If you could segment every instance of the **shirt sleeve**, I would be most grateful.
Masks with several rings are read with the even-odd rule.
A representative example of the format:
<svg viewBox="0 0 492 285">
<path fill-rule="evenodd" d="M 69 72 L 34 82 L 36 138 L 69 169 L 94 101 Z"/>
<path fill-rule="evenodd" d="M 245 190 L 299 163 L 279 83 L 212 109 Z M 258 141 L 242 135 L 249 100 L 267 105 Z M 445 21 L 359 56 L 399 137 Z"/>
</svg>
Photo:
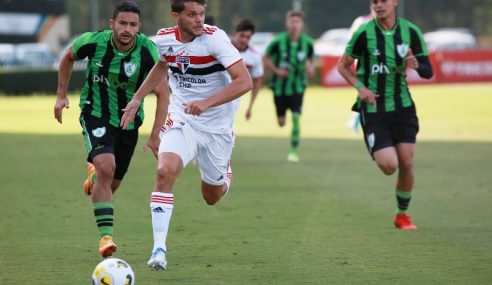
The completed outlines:
<svg viewBox="0 0 492 285">
<path fill-rule="evenodd" d="M 234 47 L 224 31 L 219 29 L 213 33 L 211 42 L 209 42 L 209 48 L 212 56 L 214 56 L 226 69 L 238 61 L 243 60 L 238 50 Z"/>
<path fill-rule="evenodd" d="M 429 54 L 427 46 L 423 37 L 422 33 L 418 27 L 414 25 L 413 24 L 410 28 L 410 40 L 411 42 L 410 47 L 412 50 L 412 52 L 416 57 L 421 56 L 428 56 Z"/>
<path fill-rule="evenodd" d="M 354 33 L 349 41 L 345 50 L 345 54 L 358 59 L 363 55 L 364 48 L 366 47 L 366 35 L 364 31 L 360 29 Z"/>
<path fill-rule="evenodd" d="M 94 42 L 92 42 L 92 37 L 93 33 L 91 32 L 86 32 L 79 37 L 73 42 L 72 47 L 72 51 L 74 55 L 77 60 L 83 59 L 89 56 L 89 51 L 89 50 L 91 50 L 86 47 Z"/>
<path fill-rule="evenodd" d="M 258 54 L 256 57 L 255 55 L 255 63 L 251 70 L 251 77 L 254 78 L 258 78 L 263 76 L 264 74 L 263 66 L 261 58 Z"/>
</svg>

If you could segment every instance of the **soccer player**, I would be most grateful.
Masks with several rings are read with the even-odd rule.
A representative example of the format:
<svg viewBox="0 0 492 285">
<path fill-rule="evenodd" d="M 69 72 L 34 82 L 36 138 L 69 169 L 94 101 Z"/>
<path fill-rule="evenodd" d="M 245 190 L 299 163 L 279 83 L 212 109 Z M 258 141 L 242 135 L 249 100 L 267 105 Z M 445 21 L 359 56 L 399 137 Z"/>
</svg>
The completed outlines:
<svg viewBox="0 0 492 285">
<path fill-rule="evenodd" d="M 133 119 L 141 100 L 162 78 L 167 76 L 173 94 L 166 123 L 162 129 L 159 149 L 156 182 L 150 199 L 154 244 L 148 266 L 152 270 L 166 269 L 166 240 L 174 204 L 173 184 L 190 160 L 195 159 L 201 174 L 201 186 L 202 196 L 208 205 L 214 205 L 228 192 L 231 183 L 232 173 L 229 161 L 233 146 L 233 125 L 234 107 L 232 101 L 252 89 L 252 81 L 248 71 L 238 51 L 232 44 L 224 31 L 214 26 L 204 24 L 206 0 L 170 0 L 172 16 L 177 26 L 160 29 L 156 38 L 160 59 L 127 106 L 121 124 L 124 129 Z"/>
<path fill-rule="evenodd" d="M 314 76 L 313 49 L 313 39 L 303 32 L 304 23 L 302 11 L 292 10 L 287 13 L 286 18 L 286 32 L 279 33 L 268 46 L 264 58 L 264 64 L 272 73 L 270 82 L 270 86 L 274 94 L 274 100 L 279 127 L 283 127 L 285 124 L 287 108 L 291 110 L 293 127 L 291 134 L 291 147 L 288 154 L 288 160 L 291 162 L 299 162 L 298 147 L 300 139 L 300 121 L 304 92 L 307 85 L 307 80 L 306 75 L 310 77 Z"/>
<path fill-rule="evenodd" d="M 410 230 L 418 228 L 411 220 L 407 212 L 412 195 L 414 181 L 413 158 L 415 151 L 416 136 L 419 129 L 419 125 L 415 107 L 406 80 L 406 69 L 411 68 L 416 70 L 420 76 L 427 79 L 433 77 L 433 71 L 428 56 L 428 51 L 421 32 L 418 27 L 408 21 L 396 16 L 396 8 L 399 0 L 371 0 L 371 6 L 377 17 L 359 28 L 353 35 L 346 48 L 345 54 L 339 60 L 338 69 L 347 82 L 357 89 L 358 97 L 353 110 L 361 113 L 361 120 L 365 142 L 370 153 L 378 166 L 384 174 L 391 175 L 398 169 L 396 188 L 397 209 L 394 224 L 397 228 L 404 230 Z M 351 66 L 358 58 L 356 74 L 352 71 Z"/>
<path fill-rule="evenodd" d="M 255 51 L 249 44 L 250 41 L 255 32 L 255 25 L 251 20 L 243 19 L 236 26 L 232 41 L 233 46 L 237 48 L 243 58 L 245 64 L 249 71 L 252 78 L 253 86 L 251 97 L 245 116 L 248 121 L 251 118 L 253 105 L 260 90 L 263 76 L 264 73 L 262 60 L 260 54 Z M 235 104 L 239 104 L 239 99 L 235 99 Z"/>
<path fill-rule="evenodd" d="M 111 29 L 97 32 L 88 32 L 79 37 L 67 50 L 62 59 L 59 67 L 57 96 L 54 108 L 54 116 L 62 124 L 62 110 L 69 107 L 67 88 L 74 61 L 88 58 L 86 73 L 86 82 L 81 92 L 79 105 L 81 109 L 80 121 L 85 144 L 88 154 L 88 168 L 89 176 L 84 185 L 85 194 L 92 195 L 93 208 L 101 239 L 99 252 L 104 257 L 111 256 L 118 246 L 113 242 L 113 194 L 118 188 L 127 170 L 137 142 L 138 130 L 144 119 L 142 103 L 137 106 L 138 112 L 137 119 L 124 130 L 120 126 L 120 120 L 123 114 L 123 110 L 158 59 L 157 48 L 153 42 L 139 32 L 140 24 L 140 10 L 136 3 L 126 1 L 116 4 L 109 25 Z M 157 104 L 155 121 L 151 135 L 145 146 L 157 154 L 160 128 L 165 120 L 169 98 L 167 83 L 162 79 L 154 88 L 154 92 L 157 96 Z"/>
</svg>

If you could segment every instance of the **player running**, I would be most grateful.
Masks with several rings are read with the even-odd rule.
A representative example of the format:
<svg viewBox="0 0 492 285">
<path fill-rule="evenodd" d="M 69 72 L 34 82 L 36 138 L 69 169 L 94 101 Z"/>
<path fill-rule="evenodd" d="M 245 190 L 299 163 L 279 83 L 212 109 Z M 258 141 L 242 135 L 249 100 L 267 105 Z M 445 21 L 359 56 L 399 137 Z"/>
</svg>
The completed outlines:
<svg viewBox="0 0 492 285">
<path fill-rule="evenodd" d="M 251 97 L 245 116 L 248 121 L 251 118 L 253 105 L 260 90 L 264 73 L 261 55 L 252 48 L 249 44 L 250 41 L 255 32 L 255 25 L 251 20 L 243 19 L 237 25 L 233 37 L 231 41 L 234 47 L 236 47 L 240 53 L 247 68 L 252 78 L 253 86 Z M 236 99 L 233 103 L 239 105 L 240 100 Z"/>
<path fill-rule="evenodd" d="M 121 124 L 124 129 L 132 120 L 142 99 L 162 78 L 169 75 L 169 83 L 173 95 L 166 124 L 162 128 L 159 150 L 156 183 L 150 199 L 154 244 L 148 267 L 154 270 L 166 269 L 166 240 L 174 204 L 173 184 L 190 160 L 195 159 L 201 174 L 201 185 L 202 195 L 207 204 L 214 205 L 228 192 L 231 183 L 232 173 L 229 161 L 233 146 L 233 125 L 234 107 L 232 101 L 252 89 L 251 77 L 237 49 L 233 47 L 225 32 L 217 27 L 204 24 L 206 0 L 171 0 L 172 16 L 178 26 L 160 29 L 156 38 L 160 59 L 126 108 Z"/>
<path fill-rule="evenodd" d="M 398 228 L 404 230 L 410 230 L 418 228 L 412 222 L 407 212 L 414 183 L 413 158 L 415 151 L 416 136 L 419 129 L 419 124 L 414 103 L 410 94 L 406 80 L 406 69 L 411 68 L 416 70 L 421 77 L 428 79 L 434 75 L 428 56 L 428 51 L 421 32 L 417 26 L 403 19 L 396 16 L 396 8 L 399 0 L 371 0 L 371 6 L 377 17 L 359 28 L 353 35 L 347 46 L 345 53 L 339 60 L 338 69 L 347 82 L 356 88 L 358 92 L 358 97 L 353 110 L 361 113 L 361 121 L 365 142 L 370 153 L 380 169 L 387 175 L 391 175 L 398 169 L 396 188 L 397 209 L 394 224 Z M 358 58 L 356 74 L 352 71 L 351 66 Z"/>
<path fill-rule="evenodd" d="M 284 127 L 287 108 L 292 111 L 292 119 L 291 146 L 287 157 L 290 162 L 299 162 L 298 147 L 300 140 L 300 121 L 304 92 L 307 85 L 307 77 L 312 77 L 314 74 L 314 64 L 313 60 L 314 52 L 312 38 L 302 32 L 304 25 L 304 14 L 300 11 L 293 10 L 288 12 L 286 16 L 286 32 L 280 33 L 276 36 L 268 46 L 264 58 L 264 64 L 272 73 L 270 86 L 274 94 L 274 100 L 279 127 Z"/>
<path fill-rule="evenodd" d="M 130 163 L 138 138 L 138 129 L 144 120 L 143 101 L 136 108 L 137 118 L 123 130 L 120 126 L 120 119 L 123 114 L 122 110 L 131 99 L 133 94 L 140 86 L 158 58 L 156 45 L 144 35 L 138 32 L 140 27 L 140 9 L 134 2 L 124 1 L 116 4 L 112 17 L 109 21 L 110 30 L 86 33 L 76 39 L 63 56 L 59 66 L 57 97 L 54 108 L 54 116 L 62 124 L 62 110 L 69 107 L 67 88 L 74 61 L 88 58 L 86 73 L 86 82 L 81 92 L 79 105 L 81 109 L 80 122 L 88 155 L 88 178 L 84 184 L 84 192 L 92 197 L 94 213 L 101 238 L 99 252 L 104 257 L 111 256 L 118 246 L 113 242 L 113 193 L 118 189 Z M 153 89 L 157 97 L 156 117 L 151 136 L 146 144 L 156 155 L 159 143 L 159 130 L 164 121 L 169 99 L 167 83 L 161 79 L 159 84 L 155 84 Z"/>
</svg>

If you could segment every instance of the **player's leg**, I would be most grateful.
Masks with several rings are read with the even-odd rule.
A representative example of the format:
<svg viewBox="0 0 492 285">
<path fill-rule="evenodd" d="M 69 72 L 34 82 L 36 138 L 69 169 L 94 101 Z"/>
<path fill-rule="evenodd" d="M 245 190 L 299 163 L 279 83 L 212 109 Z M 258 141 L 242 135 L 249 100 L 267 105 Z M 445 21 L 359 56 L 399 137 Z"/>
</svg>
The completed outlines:
<svg viewBox="0 0 492 285">
<path fill-rule="evenodd" d="M 299 160 L 298 152 L 298 148 L 300 141 L 300 134 L 301 130 L 300 121 L 302 111 L 303 97 L 303 93 L 299 94 L 295 94 L 292 96 L 288 97 L 288 107 L 292 112 L 292 122 L 291 141 L 291 145 L 288 156 L 288 160 L 292 162 L 298 162 Z"/>
<path fill-rule="evenodd" d="M 287 107 L 286 96 L 279 94 L 281 95 L 275 95 L 274 93 L 274 103 L 276 111 L 278 125 L 281 127 L 285 126 L 286 120 L 286 113 Z"/>
<path fill-rule="evenodd" d="M 396 186 L 396 196 L 397 206 L 395 220 L 395 226 L 401 229 L 416 229 L 417 227 L 411 222 L 410 217 L 407 212 L 412 196 L 414 181 L 413 160 L 414 160 L 416 136 L 419 129 L 418 119 L 416 115 L 415 108 L 409 108 L 402 111 L 395 119 L 395 123 L 393 129 L 396 151 L 398 156 L 399 168 Z"/>
<path fill-rule="evenodd" d="M 114 213 L 113 209 L 111 185 L 113 178 L 116 166 L 114 154 L 114 146 L 117 135 L 113 127 L 103 120 L 95 117 L 81 115 L 80 122 L 83 129 L 83 134 L 86 148 L 88 152 L 88 161 L 94 165 L 94 170 L 98 178 L 94 183 L 92 190 L 92 199 L 94 212 L 101 239 L 99 252 L 104 257 L 110 256 L 118 247 L 112 242 L 113 230 L 113 219 Z"/>
<path fill-rule="evenodd" d="M 177 178 L 184 168 L 193 158 L 193 152 L 189 149 L 194 147 L 189 145 L 190 138 L 187 139 L 184 131 L 180 128 L 173 128 L 168 130 L 161 135 L 161 141 L 159 149 L 155 186 L 150 198 L 150 205 L 154 242 L 151 256 L 147 264 L 151 270 L 157 270 L 166 269 L 167 265 L 166 255 L 167 251 L 166 241 L 174 204 L 173 186 Z M 187 135 L 190 135 L 187 130 Z"/>
<path fill-rule="evenodd" d="M 232 175 L 232 170 L 230 160 L 234 142 L 234 134 L 216 134 L 201 132 L 200 131 L 197 158 L 197 164 L 200 170 L 202 183 L 201 184 L 202 196 L 208 205 L 214 205 L 223 197 L 227 194 L 231 185 Z"/>
<path fill-rule="evenodd" d="M 118 129 L 119 134 L 118 138 L 115 143 L 115 158 L 116 166 L 113 179 L 111 185 L 111 189 L 114 194 L 119 187 L 124 177 L 127 172 L 137 144 L 138 140 L 138 129 L 132 130 L 124 130 Z"/>
</svg>

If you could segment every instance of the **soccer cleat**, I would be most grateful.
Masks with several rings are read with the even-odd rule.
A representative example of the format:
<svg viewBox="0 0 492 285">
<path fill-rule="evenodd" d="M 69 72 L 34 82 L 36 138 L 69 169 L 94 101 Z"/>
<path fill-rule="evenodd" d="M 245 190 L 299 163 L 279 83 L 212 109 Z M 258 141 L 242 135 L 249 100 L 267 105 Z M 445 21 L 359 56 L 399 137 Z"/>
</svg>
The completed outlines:
<svg viewBox="0 0 492 285">
<path fill-rule="evenodd" d="M 410 217 L 409 215 L 405 214 L 398 214 L 395 216 L 394 223 L 395 227 L 400 229 L 403 230 L 412 230 L 417 229 L 417 226 L 411 222 Z"/>
<path fill-rule="evenodd" d="M 92 163 L 88 163 L 87 168 L 88 175 L 86 180 L 84 181 L 83 186 L 83 190 L 86 195 L 91 195 L 91 193 L 93 186 L 93 181 L 95 173 L 95 168 L 93 164 Z"/>
<path fill-rule="evenodd" d="M 117 247 L 117 246 L 113 241 L 111 236 L 107 235 L 101 238 L 99 251 L 102 257 L 105 258 L 113 255 L 111 254 L 116 251 Z"/>
<path fill-rule="evenodd" d="M 287 158 L 288 161 L 291 162 L 297 163 L 300 160 L 296 150 L 290 150 Z"/>
<path fill-rule="evenodd" d="M 159 271 L 160 270 L 166 270 L 167 266 L 166 254 L 165 250 L 161 248 L 157 248 L 152 254 L 147 264 L 148 268 L 151 270 Z"/>
</svg>

